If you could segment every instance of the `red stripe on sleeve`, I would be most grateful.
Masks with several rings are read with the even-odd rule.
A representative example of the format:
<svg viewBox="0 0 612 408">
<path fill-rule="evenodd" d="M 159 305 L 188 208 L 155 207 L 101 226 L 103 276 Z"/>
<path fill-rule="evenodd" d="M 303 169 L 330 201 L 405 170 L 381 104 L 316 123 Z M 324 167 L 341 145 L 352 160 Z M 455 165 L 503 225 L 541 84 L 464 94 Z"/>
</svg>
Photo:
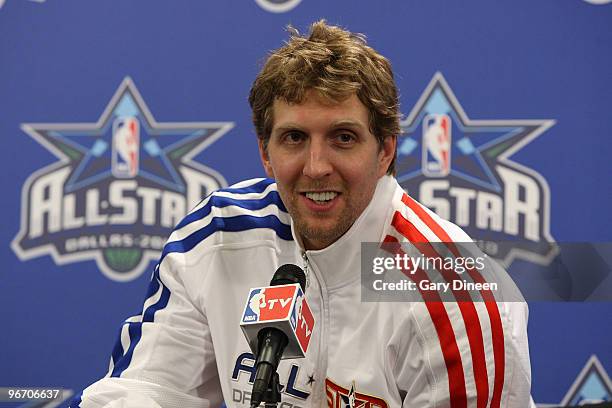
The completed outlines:
<svg viewBox="0 0 612 408">
<path fill-rule="evenodd" d="M 435 291 L 430 291 L 424 292 L 419 289 L 420 291 L 437 333 L 449 379 L 449 391 L 451 408 L 467 408 L 467 402 L 465 380 L 461 358 L 453 329 L 449 317 L 439 296 Z M 419 281 L 428 280 L 427 276 L 423 270 L 419 268 L 414 273 L 402 272 L 419 286 Z M 384 241 L 387 245 L 382 246 L 387 250 L 391 249 L 389 244 L 398 244 L 397 239 L 391 236 L 387 236 Z M 403 255 L 403 251 L 399 245 L 396 245 L 391 252 Z"/>
<path fill-rule="evenodd" d="M 491 403 L 491 408 L 499 408 L 503 389 L 505 372 L 505 350 L 503 328 L 499 311 L 494 297 L 490 290 L 482 290 L 480 292 L 484 300 L 489 317 L 491 326 L 493 350 L 495 366 L 495 376 L 494 385 Z M 402 202 L 412 210 L 457 257 L 461 256 L 458 250 L 447 233 L 427 212 L 423 207 L 406 194 L 402 195 Z M 485 281 L 478 271 L 472 269 L 468 269 L 469 276 L 476 282 L 484 283 Z"/>
<path fill-rule="evenodd" d="M 475 381 L 477 400 L 477 408 L 483 408 L 487 406 L 489 395 L 489 388 L 485 354 L 484 351 L 484 342 L 481 324 L 474 304 L 466 290 L 452 290 L 463 319 L 470 348 L 472 360 L 472 367 Z M 400 233 L 411 240 L 424 256 L 434 259 L 441 258 L 429 241 L 426 238 L 411 222 L 406 219 L 398 212 L 395 212 L 392 224 Z M 452 285 L 452 282 L 459 277 L 455 271 L 449 268 L 441 267 L 439 271 L 445 280 Z"/>
</svg>

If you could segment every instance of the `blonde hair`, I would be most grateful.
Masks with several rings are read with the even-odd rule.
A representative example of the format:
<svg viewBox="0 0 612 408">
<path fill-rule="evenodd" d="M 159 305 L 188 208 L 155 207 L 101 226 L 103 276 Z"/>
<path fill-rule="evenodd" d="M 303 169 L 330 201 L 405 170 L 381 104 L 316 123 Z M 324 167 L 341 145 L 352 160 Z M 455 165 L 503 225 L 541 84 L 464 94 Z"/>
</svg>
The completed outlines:
<svg viewBox="0 0 612 408">
<path fill-rule="evenodd" d="M 302 103 L 308 90 L 316 90 L 320 96 L 332 102 L 340 102 L 355 94 L 368 110 L 370 131 L 377 139 L 380 146 L 387 137 L 397 137 L 400 132 L 399 98 L 390 63 L 386 58 L 367 45 L 365 38 L 362 34 L 354 34 L 339 27 L 327 24 L 324 19 L 311 24 L 309 36 L 301 36 L 297 30 L 289 26 L 290 37 L 284 46 L 272 52 L 254 82 L 249 95 L 249 101 L 253 115 L 253 121 L 258 138 L 266 149 L 270 136 L 273 122 L 272 111 L 273 102 L 277 97 L 289 103 Z M 395 174 L 395 155 L 386 173 Z"/>
</svg>

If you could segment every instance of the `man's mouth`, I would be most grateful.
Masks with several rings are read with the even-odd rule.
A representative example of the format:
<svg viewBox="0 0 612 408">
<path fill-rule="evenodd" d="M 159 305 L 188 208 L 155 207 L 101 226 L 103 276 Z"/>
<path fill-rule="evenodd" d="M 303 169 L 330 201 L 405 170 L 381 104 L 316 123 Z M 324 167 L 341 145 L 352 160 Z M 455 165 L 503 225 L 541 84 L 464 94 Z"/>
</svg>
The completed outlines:
<svg viewBox="0 0 612 408">
<path fill-rule="evenodd" d="M 329 191 L 325 191 L 323 192 L 309 192 L 303 193 L 307 198 L 313 201 L 317 204 L 322 205 L 327 203 L 334 199 L 334 198 L 338 196 L 338 192 Z"/>
</svg>

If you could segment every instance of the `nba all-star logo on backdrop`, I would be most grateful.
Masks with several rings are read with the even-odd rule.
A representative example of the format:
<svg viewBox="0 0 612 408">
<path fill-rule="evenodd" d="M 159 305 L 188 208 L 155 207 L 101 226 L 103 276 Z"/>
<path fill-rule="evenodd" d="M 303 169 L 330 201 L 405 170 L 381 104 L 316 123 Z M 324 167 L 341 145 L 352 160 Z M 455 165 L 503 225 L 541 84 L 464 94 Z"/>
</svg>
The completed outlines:
<svg viewBox="0 0 612 408">
<path fill-rule="evenodd" d="M 114 280 L 123 281 L 133 279 L 142 273 L 150 261 L 157 258 L 165 240 L 176 223 L 202 198 L 212 191 L 227 185 L 223 175 L 191 159 L 233 127 L 232 122 L 183 122 L 161 123 L 156 122 L 131 79 L 125 78 L 115 93 L 97 123 L 22 124 L 22 129 L 57 157 L 58 161 L 31 174 L 22 187 L 21 227 L 11 246 L 20 259 L 25 260 L 44 255 L 51 255 L 57 264 L 94 260 L 105 275 Z"/>
<path fill-rule="evenodd" d="M 398 141 L 398 180 L 411 194 L 442 217 L 459 225 L 475 239 L 491 241 L 520 241 L 512 246 L 490 246 L 484 249 L 508 266 L 516 257 L 547 265 L 558 251 L 549 229 L 550 195 L 547 181 L 534 170 L 510 160 L 509 157 L 553 125 L 554 120 L 470 120 L 441 73 L 436 73 L 407 118 L 402 123 L 403 134 Z"/>
<path fill-rule="evenodd" d="M 564 397 L 560 404 L 554 406 L 577 406 L 602 403 L 607 402 L 612 402 L 612 382 L 600 361 L 596 355 L 592 355 L 587 362 Z M 544 407 L 548 405 L 543 404 L 540 406 Z"/>
</svg>

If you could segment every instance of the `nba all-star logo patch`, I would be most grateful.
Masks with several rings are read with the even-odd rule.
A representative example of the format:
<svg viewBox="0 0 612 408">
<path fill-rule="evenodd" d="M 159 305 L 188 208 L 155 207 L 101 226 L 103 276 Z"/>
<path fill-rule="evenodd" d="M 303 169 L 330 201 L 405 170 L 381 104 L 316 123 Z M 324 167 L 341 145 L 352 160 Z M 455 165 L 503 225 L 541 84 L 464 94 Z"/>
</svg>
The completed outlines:
<svg viewBox="0 0 612 408">
<path fill-rule="evenodd" d="M 511 156 L 555 124 L 553 120 L 474 120 L 469 118 L 441 73 L 436 73 L 408 116 L 402 123 L 403 133 L 398 141 L 397 178 L 401 185 L 414 197 L 442 217 L 462 227 L 473 239 L 491 241 L 515 241 L 515 244 L 489 248 L 487 252 L 508 266 L 516 257 L 547 265 L 558 251 L 550 232 L 550 193 L 546 180 L 534 170 L 511 160 Z"/>
<path fill-rule="evenodd" d="M 140 275 L 151 260 L 157 259 L 164 242 L 173 228 L 195 204 L 212 191 L 228 185 L 220 173 L 193 160 L 195 156 L 234 126 L 232 122 L 185 122 L 157 123 L 132 80 L 124 78 L 97 123 L 82 123 L 22 124 L 22 129 L 57 157 L 58 161 L 31 174 L 22 187 L 21 220 L 20 229 L 11 246 L 21 261 L 50 254 L 57 265 L 94 259 L 100 270 L 111 279 L 121 281 L 131 280 Z"/>
<path fill-rule="evenodd" d="M 369 395 L 357 392 L 354 380 L 350 385 L 350 388 L 345 388 L 337 384 L 328 378 L 325 381 L 327 404 L 328 408 L 388 408 L 387 404 L 383 399 Z"/>
</svg>

